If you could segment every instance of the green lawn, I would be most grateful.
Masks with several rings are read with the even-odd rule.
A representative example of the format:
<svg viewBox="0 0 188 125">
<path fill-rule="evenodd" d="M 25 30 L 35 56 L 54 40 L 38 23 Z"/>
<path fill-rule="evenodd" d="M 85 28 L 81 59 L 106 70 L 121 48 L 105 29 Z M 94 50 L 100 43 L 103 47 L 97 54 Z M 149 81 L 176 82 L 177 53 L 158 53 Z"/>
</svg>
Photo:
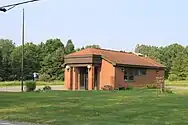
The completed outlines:
<svg viewBox="0 0 188 125">
<path fill-rule="evenodd" d="M 188 81 L 184 80 L 186 81 L 167 81 L 169 80 L 165 81 L 165 84 L 168 86 L 177 86 L 188 87 Z"/>
<path fill-rule="evenodd" d="M 143 90 L 120 91 L 108 92 L 97 91 L 89 92 L 73 92 L 59 91 L 36 93 L 0 93 L 0 119 L 4 120 L 28 122 L 40 123 L 44 124 L 57 125 L 188 125 L 188 92 L 181 91 L 177 93 L 173 94 L 161 94 L 154 90 L 147 90 L 141 89 Z"/>
<path fill-rule="evenodd" d="M 37 83 L 36 81 L 37 85 L 62 85 L 65 83 L 62 81 L 57 81 L 49 82 L 37 81 Z M 19 86 L 21 83 L 21 81 L 8 81 L 4 82 L 0 82 L 0 86 Z"/>
</svg>

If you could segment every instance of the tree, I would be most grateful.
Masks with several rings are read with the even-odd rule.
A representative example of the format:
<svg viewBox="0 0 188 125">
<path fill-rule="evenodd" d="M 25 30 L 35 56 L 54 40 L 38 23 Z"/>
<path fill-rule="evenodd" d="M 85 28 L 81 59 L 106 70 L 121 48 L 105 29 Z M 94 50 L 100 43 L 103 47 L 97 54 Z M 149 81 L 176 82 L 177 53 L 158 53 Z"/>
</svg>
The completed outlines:
<svg viewBox="0 0 188 125">
<path fill-rule="evenodd" d="M 39 55 L 38 46 L 32 43 L 26 43 L 24 46 L 24 78 L 27 79 L 31 79 L 32 77 L 32 73 L 37 72 L 40 70 L 40 60 Z M 14 79 L 19 79 L 21 76 L 21 65 L 22 53 L 21 49 L 22 51 L 22 46 L 19 46 L 18 48 L 17 46 L 11 54 L 11 60 L 12 68 Z"/>
<path fill-rule="evenodd" d="M 1 59 L 1 67 L 2 65 L 1 71 L 1 75 L 3 80 L 9 80 L 9 76 L 11 75 L 11 71 L 12 73 L 10 66 L 11 68 L 11 64 L 10 61 L 11 63 L 10 55 L 15 47 L 15 46 L 11 40 L 5 39 L 0 39 L 0 43 Z"/>
<path fill-rule="evenodd" d="M 55 51 L 59 48 L 61 47 L 64 48 L 64 46 L 60 39 L 51 39 L 47 40 L 45 44 L 43 43 L 42 42 L 39 46 L 43 49 L 41 51 L 41 55 L 43 58 L 49 54 L 53 53 Z"/>
<path fill-rule="evenodd" d="M 51 80 L 55 80 L 56 79 L 60 80 L 64 80 L 64 72 L 62 68 L 63 67 L 61 67 L 64 62 L 64 49 L 62 48 L 58 48 L 56 51 L 51 54 L 50 54 L 44 58 L 44 62 L 43 60 L 42 65 L 41 74 L 46 74 L 50 76 Z"/>
<path fill-rule="evenodd" d="M 177 75 L 178 76 L 178 80 L 185 80 L 188 76 L 188 55 L 187 55 L 182 51 L 183 52 L 179 52 L 174 60 L 173 60 L 171 69 L 170 73 L 173 74 Z"/>
<path fill-rule="evenodd" d="M 2 68 L 3 70 L 2 59 L 2 52 L 0 48 L 0 81 L 4 80 L 3 79 L 3 71 Z"/>
<path fill-rule="evenodd" d="M 86 45 L 86 46 L 81 48 L 77 48 L 76 51 L 78 51 L 88 48 L 94 48 L 98 49 L 102 48 L 98 45 L 95 44 L 91 45 Z"/>
<path fill-rule="evenodd" d="M 73 43 L 72 40 L 68 40 L 66 45 L 65 48 L 65 53 L 66 55 L 71 53 L 74 52 L 75 52 L 75 48 Z"/>
</svg>

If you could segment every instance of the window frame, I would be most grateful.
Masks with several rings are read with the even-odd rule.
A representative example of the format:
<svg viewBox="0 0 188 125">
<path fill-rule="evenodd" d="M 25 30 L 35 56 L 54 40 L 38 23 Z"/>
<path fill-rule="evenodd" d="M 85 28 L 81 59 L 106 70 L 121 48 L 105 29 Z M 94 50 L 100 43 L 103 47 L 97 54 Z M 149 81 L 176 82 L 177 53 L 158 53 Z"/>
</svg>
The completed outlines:
<svg viewBox="0 0 188 125">
<path fill-rule="evenodd" d="M 135 81 L 135 77 L 138 76 L 146 76 L 147 74 L 147 69 L 145 68 L 130 68 L 124 67 L 124 81 L 129 82 Z M 129 77 L 134 77 L 132 79 Z"/>
</svg>

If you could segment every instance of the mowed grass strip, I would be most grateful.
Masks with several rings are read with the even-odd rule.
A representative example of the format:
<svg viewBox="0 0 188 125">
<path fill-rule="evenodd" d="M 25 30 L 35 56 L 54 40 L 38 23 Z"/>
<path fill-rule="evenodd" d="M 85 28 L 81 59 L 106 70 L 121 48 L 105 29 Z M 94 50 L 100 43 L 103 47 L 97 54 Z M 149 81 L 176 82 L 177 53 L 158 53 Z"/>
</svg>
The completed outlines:
<svg viewBox="0 0 188 125">
<path fill-rule="evenodd" d="M 181 81 L 170 81 L 166 80 L 165 83 L 166 86 L 177 86 L 184 87 L 188 87 L 188 81 L 187 80 Z"/>
<path fill-rule="evenodd" d="M 64 85 L 64 81 L 56 81 L 48 82 L 40 81 L 36 81 L 36 83 L 38 86 L 43 85 Z M 11 86 L 20 86 L 21 85 L 21 81 L 6 81 L 4 82 L 0 82 L 0 87 Z M 24 81 L 24 83 L 25 83 L 25 82 Z"/>
<path fill-rule="evenodd" d="M 88 92 L 79 92 L 57 91 L 37 93 L 0 93 L 0 119 L 5 120 L 15 121 L 36 123 L 54 125 L 126 125 L 188 125 L 188 93 L 184 94 L 177 94 L 179 93 L 171 94 L 161 94 L 155 90 L 142 90 L 121 91 L 107 92 L 98 91 Z"/>
</svg>

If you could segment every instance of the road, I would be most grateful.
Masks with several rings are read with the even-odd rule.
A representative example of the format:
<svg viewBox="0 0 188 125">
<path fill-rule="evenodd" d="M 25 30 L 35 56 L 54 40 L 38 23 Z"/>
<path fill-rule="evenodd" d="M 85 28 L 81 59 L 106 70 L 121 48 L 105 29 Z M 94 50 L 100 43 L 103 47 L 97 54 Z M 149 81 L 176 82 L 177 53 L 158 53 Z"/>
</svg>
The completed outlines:
<svg viewBox="0 0 188 125">
<path fill-rule="evenodd" d="M 6 87 L 0 87 L 0 92 L 21 92 L 21 86 L 8 86 Z M 53 89 L 51 90 L 64 90 L 64 86 L 62 85 L 51 85 L 49 86 Z M 38 86 L 37 85 L 36 90 L 39 89 L 41 89 L 45 86 Z"/>
</svg>

